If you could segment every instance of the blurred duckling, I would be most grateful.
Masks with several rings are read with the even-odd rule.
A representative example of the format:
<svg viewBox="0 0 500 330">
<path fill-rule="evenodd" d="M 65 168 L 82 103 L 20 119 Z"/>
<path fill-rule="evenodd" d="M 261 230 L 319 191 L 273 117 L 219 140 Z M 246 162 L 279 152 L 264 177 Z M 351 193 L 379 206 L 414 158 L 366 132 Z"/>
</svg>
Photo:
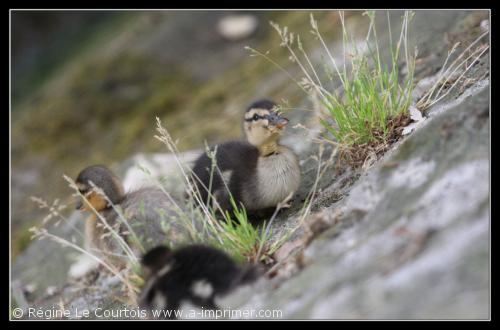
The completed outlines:
<svg viewBox="0 0 500 330">
<path fill-rule="evenodd" d="M 122 268 L 125 264 L 124 258 L 119 256 L 121 250 L 116 239 L 93 211 L 92 207 L 104 218 L 109 225 L 135 249 L 139 249 L 137 241 L 133 239 L 128 230 L 120 220 L 119 215 L 109 202 L 119 208 L 139 240 L 141 245 L 146 251 L 150 248 L 166 241 L 173 243 L 183 241 L 184 237 L 180 226 L 171 220 L 167 221 L 166 217 L 170 214 L 169 210 L 171 206 L 167 198 L 160 189 L 153 187 L 146 187 L 126 193 L 120 180 L 113 172 L 103 165 L 93 165 L 81 170 L 75 182 L 80 193 L 87 198 L 77 200 L 76 210 L 92 212 L 85 224 L 85 243 L 88 250 L 103 257 L 114 265 Z M 103 191 L 100 193 L 93 187 L 90 182 Z M 106 195 L 110 202 L 104 197 L 102 193 Z"/>
<path fill-rule="evenodd" d="M 217 249 L 208 246 L 195 244 L 172 250 L 164 246 L 158 246 L 147 252 L 142 259 L 142 267 L 145 284 L 139 297 L 138 304 L 141 308 L 159 312 L 159 318 L 176 319 L 175 310 L 179 310 L 183 303 L 190 303 L 203 309 L 218 309 L 215 299 L 224 295 L 241 285 L 253 282 L 263 273 L 259 265 L 238 265 L 225 253 Z"/>
<path fill-rule="evenodd" d="M 280 144 L 280 139 L 289 120 L 280 115 L 276 110 L 276 104 L 268 100 L 261 100 L 251 104 L 245 112 L 243 126 L 247 141 L 230 141 L 218 145 L 216 152 L 216 162 L 223 176 L 216 171 L 211 171 L 212 161 L 208 155 L 204 153 L 197 159 L 193 167 L 193 173 L 203 201 L 208 201 L 209 195 L 213 196 L 223 210 L 231 210 L 231 206 L 228 188 L 237 204 L 242 203 L 250 214 L 256 214 L 272 210 L 287 197 L 298 189 L 300 182 L 300 169 L 297 155 L 291 149 Z"/>
</svg>

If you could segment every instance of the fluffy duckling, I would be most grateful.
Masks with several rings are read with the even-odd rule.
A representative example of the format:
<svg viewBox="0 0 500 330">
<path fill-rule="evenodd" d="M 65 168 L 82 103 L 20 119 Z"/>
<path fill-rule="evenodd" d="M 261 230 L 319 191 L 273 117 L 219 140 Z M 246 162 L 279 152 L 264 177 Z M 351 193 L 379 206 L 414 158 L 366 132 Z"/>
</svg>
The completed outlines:
<svg viewBox="0 0 500 330">
<path fill-rule="evenodd" d="M 93 165 L 82 170 L 75 181 L 80 193 L 87 198 L 77 200 L 76 210 L 92 212 L 85 224 L 85 241 L 87 249 L 103 257 L 116 266 L 120 267 L 125 265 L 124 259 L 118 256 L 120 249 L 115 237 L 113 237 L 97 215 L 93 212 L 92 207 L 105 219 L 107 223 L 129 242 L 132 247 L 138 248 L 130 234 L 126 234 L 127 228 L 120 222 L 119 215 L 102 194 L 92 187 L 91 182 L 102 191 L 115 206 L 120 209 L 122 213 L 139 239 L 140 243 L 146 250 L 166 240 L 170 242 L 178 242 L 184 239 L 181 227 L 173 221 L 168 219 L 170 204 L 167 198 L 160 189 L 153 187 L 147 187 L 126 193 L 120 180 L 113 172 L 103 165 Z M 165 232 L 165 224 L 171 227 Z"/>
<path fill-rule="evenodd" d="M 208 201 L 210 186 L 210 192 L 223 210 L 232 210 L 228 191 L 226 184 L 238 205 L 242 203 L 250 214 L 273 209 L 289 195 L 298 189 L 300 182 L 300 169 L 297 155 L 289 148 L 280 144 L 280 139 L 289 120 L 280 115 L 276 110 L 276 104 L 268 100 L 260 100 L 250 105 L 245 113 L 243 126 L 247 141 L 231 141 L 223 143 L 217 146 L 216 161 L 222 176 L 216 171 L 211 171 L 212 161 L 207 154 L 202 154 L 196 161 L 193 168 L 196 183 L 204 201 Z"/>
<path fill-rule="evenodd" d="M 138 303 L 140 307 L 160 314 L 159 318 L 176 319 L 175 311 L 182 307 L 182 303 L 187 302 L 204 309 L 218 309 L 214 298 L 227 294 L 236 287 L 256 280 L 262 271 L 260 267 L 251 265 L 239 266 L 225 253 L 217 249 L 203 245 L 190 245 L 173 251 L 164 246 L 158 246 L 145 254 L 142 259 L 142 268 L 146 283 L 141 292 Z"/>
</svg>

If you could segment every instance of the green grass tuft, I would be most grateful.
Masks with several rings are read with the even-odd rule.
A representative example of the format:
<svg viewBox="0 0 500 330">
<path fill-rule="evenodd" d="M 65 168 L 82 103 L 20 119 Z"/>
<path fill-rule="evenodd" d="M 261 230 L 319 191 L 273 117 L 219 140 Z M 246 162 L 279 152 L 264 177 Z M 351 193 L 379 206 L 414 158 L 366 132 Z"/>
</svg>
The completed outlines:
<svg viewBox="0 0 500 330">
<path fill-rule="evenodd" d="M 381 58 L 375 23 L 375 12 L 365 12 L 370 21 L 368 34 L 364 42 L 366 48 L 365 52 L 360 51 L 346 29 L 342 18 L 344 57 L 349 59 L 342 71 L 338 70 L 333 58 L 331 58 L 343 88 L 343 96 L 324 91 L 322 100 L 327 109 L 331 119 L 335 120 L 336 125 L 332 126 L 330 122 L 324 119 L 320 121 L 330 134 L 340 143 L 348 146 L 359 145 L 372 142 L 380 142 L 385 143 L 391 134 L 389 120 L 398 116 L 407 114 L 411 101 L 411 97 L 414 85 L 413 76 L 416 53 L 411 57 L 408 53 L 408 26 L 412 16 L 410 12 L 405 12 L 400 37 L 395 46 L 392 41 L 391 31 L 389 30 L 391 59 L 389 63 L 384 63 Z M 408 73 L 405 78 L 400 78 L 398 66 L 402 58 L 408 69 Z M 316 24 L 313 23 L 314 33 L 321 41 L 321 36 Z M 346 54 L 346 48 L 352 44 L 352 53 Z M 351 72 L 347 71 L 346 66 L 351 66 Z M 390 28 L 389 16 L 387 20 Z"/>
<path fill-rule="evenodd" d="M 281 28 L 278 24 L 270 22 L 281 37 L 281 46 L 286 47 L 291 55 L 290 59 L 299 66 L 304 76 L 300 81 L 290 76 L 299 86 L 304 91 L 310 95 L 318 98 L 326 110 L 319 119 L 326 131 L 325 138 L 331 142 L 349 148 L 379 143 L 386 144 L 394 135 L 395 123 L 403 123 L 397 118 L 408 115 L 408 110 L 411 104 L 414 85 L 414 72 L 416 51 L 410 52 L 408 41 L 408 32 L 413 13 L 406 11 L 403 16 L 399 38 L 393 42 L 388 12 L 387 19 L 389 31 L 389 44 L 390 60 L 384 61 L 380 50 L 375 21 L 375 11 L 368 11 L 363 14 L 369 18 L 368 32 L 363 40 L 357 39 L 347 30 L 343 12 L 339 12 L 342 34 L 342 53 L 333 55 L 319 31 L 317 22 L 311 14 L 311 33 L 319 42 L 329 62 L 323 64 L 324 75 L 332 82 L 336 79 L 341 83 L 340 91 L 326 88 L 302 44 L 300 36 L 288 31 L 287 27 Z M 266 54 L 247 47 L 255 55 L 264 57 L 283 70 L 281 66 L 269 58 Z M 399 69 L 403 63 L 407 69 L 407 73 L 402 79 Z M 340 57 L 342 61 L 338 64 Z"/>
</svg>

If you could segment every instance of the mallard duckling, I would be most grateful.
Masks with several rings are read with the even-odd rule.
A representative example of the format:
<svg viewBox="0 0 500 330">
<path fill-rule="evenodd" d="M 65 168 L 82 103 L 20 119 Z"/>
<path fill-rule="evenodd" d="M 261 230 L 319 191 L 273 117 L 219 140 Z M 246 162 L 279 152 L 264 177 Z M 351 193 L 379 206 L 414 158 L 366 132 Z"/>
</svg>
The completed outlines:
<svg viewBox="0 0 500 330">
<path fill-rule="evenodd" d="M 203 201 L 208 201 L 209 191 L 223 210 L 232 210 L 227 186 L 237 204 L 242 203 L 250 214 L 265 210 L 273 209 L 287 197 L 298 189 L 300 182 L 300 169 L 297 155 L 291 149 L 280 144 L 280 139 L 289 121 L 278 113 L 274 102 L 266 100 L 260 100 L 250 105 L 245 113 L 243 126 L 247 141 L 230 141 L 217 145 L 216 161 L 222 176 L 216 171 L 211 170 L 212 161 L 207 154 L 202 154 L 196 161 L 193 167 L 193 173 Z"/>
<path fill-rule="evenodd" d="M 126 234 L 128 230 L 119 219 L 119 215 L 102 194 L 103 192 L 112 204 L 121 211 L 143 247 L 146 250 L 166 240 L 170 242 L 178 242 L 184 239 L 183 232 L 178 224 L 167 218 L 170 214 L 170 204 L 167 198 L 159 188 L 151 187 L 146 187 L 126 193 L 120 180 L 113 172 L 103 165 L 93 165 L 82 170 L 75 181 L 80 193 L 87 198 L 77 200 L 76 210 L 88 211 L 92 213 L 85 223 L 85 238 L 87 249 L 104 257 L 113 264 L 117 266 L 124 266 L 124 259 L 116 256 L 120 251 L 116 237 L 110 234 L 109 229 L 103 224 L 101 219 L 93 212 L 92 207 L 106 220 L 107 224 L 123 237 L 137 250 L 139 246 L 130 233 Z M 102 190 L 101 194 L 93 188 L 90 182 Z"/>
<path fill-rule="evenodd" d="M 217 249 L 203 245 L 190 245 L 173 251 L 164 246 L 159 246 L 147 252 L 142 259 L 142 269 L 146 283 L 142 290 L 138 300 L 138 305 L 148 311 L 155 310 L 160 318 L 176 319 L 176 310 L 182 307 L 181 303 L 191 303 L 201 308 L 208 309 L 218 309 L 214 298 L 225 295 L 238 286 L 255 281 L 263 271 L 259 266 L 249 265 L 239 266 L 227 254 Z"/>
</svg>

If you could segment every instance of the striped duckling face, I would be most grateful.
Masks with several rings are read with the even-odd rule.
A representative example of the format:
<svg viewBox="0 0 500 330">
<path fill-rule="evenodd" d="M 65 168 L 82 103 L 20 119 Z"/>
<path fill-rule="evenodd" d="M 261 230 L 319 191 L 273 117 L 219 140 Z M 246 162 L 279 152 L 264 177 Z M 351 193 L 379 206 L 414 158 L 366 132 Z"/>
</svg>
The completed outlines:
<svg viewBox="0 0 500 330">
<path fill-rule="evenodd" d="M 111 202 L 117 204 L 123 199 L 124 193 L 123 187 L 119 179 L 107 168 L 101 165 L 94 165 L 86 168 L 80 172 L 75 182 L 80 192 L 86 199 L 80 198 L 77 201 L 76 209 L 83 211 L 92 211 L 93 207 L 96 211 L 100 211 L 109 207 L 108 202 L 104 196 L 96 191 L 96 190 L 90 183 L 90 182 L 94 183 L 95 187 L 100 188 L 104 194 L 108 197 Z"/>
<path fill-rule="evenodd" d="M 263 100 L 253 103 L 247 110 L 244 119 L 244 130 L 249 143 L 259 148 L 269 143 L 274 143 L 278 141 L 289 121 L 288 119 L 283 117 L 276 109 L 277 105 L 271 101 Z"/>
</svg>

